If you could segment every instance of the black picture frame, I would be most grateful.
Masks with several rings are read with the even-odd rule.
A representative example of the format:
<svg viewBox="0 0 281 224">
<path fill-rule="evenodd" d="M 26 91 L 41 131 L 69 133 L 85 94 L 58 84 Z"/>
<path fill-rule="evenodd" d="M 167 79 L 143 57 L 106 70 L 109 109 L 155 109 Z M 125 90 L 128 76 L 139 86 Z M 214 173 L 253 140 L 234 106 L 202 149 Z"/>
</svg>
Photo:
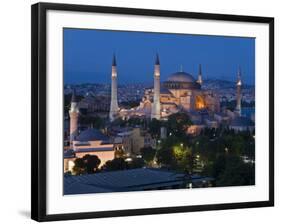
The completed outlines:
<svg viewBox="0 0 281 224">
<path fill-rule="evenodd" d="M 177 11 L 171 11 L 144 9 L 111 7 L 80 5 L 47 3 L 37 3 L 32 6 L 32 15 L 31 19 L 32 31 L 32 42 L 31 55 L 32 63 L 31 67 L 32 75 L 32 111 L 31 117 L 32 125 L 32 138 L 31 173 L 32 177 L 31 184 L 31 193 L 32 197 L 31 204 L 31 218 L 38 221 L 46 221 L 78 219 L 108 217 L 125 216 L 170 213 L 230 209 L 274 206 L 274 18 L 268 17 L 262 17 L 201 13 Z M 47 95 L 46 88 L 46 14 L 47 10 L 59 10 L 81 12 L 94 12 L 132 15 L 172 17 L 177 18 L 188 18 L 225 21 L 249 22 L 269 24 L 269 118 L 269 201 L 263 201 L 236 203 L 215 204 L 190 206 L 168 207 L 125 210 L 61 214 L 54 214 L 50 215 L 46 214 L 46 129 L 47 125 L 46 118 L 46 97 Z"/>
</svg>

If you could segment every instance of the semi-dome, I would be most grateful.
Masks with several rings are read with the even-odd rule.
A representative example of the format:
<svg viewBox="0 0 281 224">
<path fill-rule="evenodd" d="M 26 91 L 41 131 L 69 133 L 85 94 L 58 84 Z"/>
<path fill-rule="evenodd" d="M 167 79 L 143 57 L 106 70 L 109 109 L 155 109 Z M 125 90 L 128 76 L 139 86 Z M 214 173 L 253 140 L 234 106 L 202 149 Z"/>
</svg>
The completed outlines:
<svg viewBox="0 0 281 224">
<path fill-rule="evenodd" d="M 172 74 L 168 77 L 167 81 L 172 82 L 187 82 L 192 83 L 196 82 L 196 81 L 192 75 L 188 73 L 184 72 L 177 72 Z"/>
</svg>

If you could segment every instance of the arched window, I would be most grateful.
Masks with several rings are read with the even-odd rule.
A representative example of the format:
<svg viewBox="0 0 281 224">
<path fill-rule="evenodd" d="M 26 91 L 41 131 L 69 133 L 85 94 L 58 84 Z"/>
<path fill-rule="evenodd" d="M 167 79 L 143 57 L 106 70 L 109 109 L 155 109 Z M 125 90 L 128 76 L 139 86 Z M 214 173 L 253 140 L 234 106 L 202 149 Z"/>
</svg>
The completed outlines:
<svg viewBox="0 0 281 224">
<path fill-rule="evenodd" d="M 206 103 L 204 97 L 200 95 L 197 95 L 195 98 L 195 108 L 199 110 L 207 108 L 206 107 Z"/>
</svg>

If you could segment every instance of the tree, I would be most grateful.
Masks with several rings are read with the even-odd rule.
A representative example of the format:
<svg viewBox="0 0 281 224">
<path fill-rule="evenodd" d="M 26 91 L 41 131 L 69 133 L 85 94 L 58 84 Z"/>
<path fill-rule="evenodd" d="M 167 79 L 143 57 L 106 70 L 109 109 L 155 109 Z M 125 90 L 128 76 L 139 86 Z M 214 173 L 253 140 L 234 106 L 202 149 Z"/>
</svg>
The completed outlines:
<svg viewBox="0 0 281 224">
<path fill-rule="evenodd" d="M 232 156 L 226 159 L 225 169 L 221 172 L 217 178 L 216 183 L 217 186 L 234 186 L 253 185 L 255 182 L 255 168 L 254 164 L 246 163 L 241 160 L 241 158 Z"/>
<path fill-rule="evenodd" d="M 226 157 L 225 155 L 221 155 L 217 157 L 217 158 L 214 162 L 212 166 L 213 166 L 211 170 L 211 177 L 212 175 L 215 179 L 216 178 L 225 170 L 226 164 Z"/>
<path fill-rule="evenodd" d="M 160 129 L 162 125 L 161 121 L 158 120 L 154 118 L 150 121 L 148 128 L 149 126 L 149 131 L 152 136 L 156 138 L 158 138 L 160 135 Z"/>
<path fill-rule="evenodd" d="M 99 158 L 95 155 L 91 155 L 87 154 L 82 158 L 77 158 L 74 162 L 74 164 L 73 171 L 75 175 L 89 174 L 93 173 L 97 171 L 99 166 L 101 162 Z"/>
<path fill-rule="evenodd" d="M 101 168 L 107 171 L 124 170 L 128 168 L 127 164 L 123 158 L 115 158 L 115 159 L 107 161 L 103 167 Z"/>
<path fill-rule="evenodd" d="M 168 117 L 168 121 L 166 123 L 167 128 L 169 133 L 171 133 L 174 135 L 179 137 L 186 136 L 186 130 L 192 123 L 188 115 L 185 113 L 179 112 L 181 113 L 176 113 L 171 115 Z"/>
<path fill-rule="evenodd" d="M 172 149 L 171 147 L 167 148 L 166 147 L 164 148 L 160 148 L 162 149 L 158 150 L 156 155 L 157 161 L 159 164 L 170 167 L 174 164 L 174 159 Z"/>
<path fill-rule="evenodd" d="M 155 149 L 151 147 L 144 147 L 140 149 L 141 154 L 143 159 L 144 159 L 147 164 L 148 164 L 153 161 L 154 158 L 156 153 L 156 149 Z"/>
<path fill-rule="evenodd" d="M 81 175 L 86 173 L 85 165 L 83 160 L 82 158 L 79 158 L 75 159 L 74 163 L 73 172 L 76 175 Z"/>
<path fill-rule="evenodd" d="M 171 146 L 166 147 L 166 146 L 162 147 L 158 150 L 156 155 L 158 163 L 165 166 L 178 171 L 188 173 L 192 173 L 195 161 L 195 156 L 192 151 L 192 148 L 182 143 L 173 142 L 175 143 Z"/>
<path fill-rule="evenodd" d="M 131 162 L 129 164 L 128 162 L 127 168 L 130 169 L 135 169 L 144 167 L 145 164 L 143 159 L 141 158 L 133 158 Z"/>
<path fill-rule="evenodd" d="M 176 145 L 173 147 L 174 165 L 177 170 L 186 171 L 192 172 L 192 167 L 193 167 L 191 163 L 192 163 L 192 154 L 191 149 L 185 146 L 184 147 L 182 143 L 180 145 Z"/>
<path fill-rule="evenodd" d="M 186 159 L 187 154 L 186 153 L 188 142 L 188 138 L 185 136 L 178 136 L 172 135 L 165 138 L 167 139 L 162 140 L 160 147 L 156 154 L 157 162 L 165 166 L 175 169 L 180 169 L 185 165 L 183 165 L 187 158 Z"/>
<path fill-rule="evenodd" d="M 83 157 L 83 160 L 85 164 L 86 172 L 89 174 L 96 172 L 101 162 L 99 158 L 95 155 L 90 155 L 88 154 Z"/>
<path fill-rule="evenodd" d="M 206 163 L 210 160 L 214 159 L 215 158 L 214 154 L 216 153 L 214 149 L 210 149 L 210 141 L 208 137 L 203 135 L 199 135 L 199 136 L 194 137 L 191 142 L 190 146 L 192 147 L 194 155 L 195 154 L 196 154 L 200 155 L 200 159 L 205 163 Z"/>
<path fill-rule="evenodd" d="M 230 154 L 226 155 L 222 155 L 218 156 L 216 160 L 212 163 L 205 167 L 204 174 L 214 177 L 217 186 L 234 186 L 251 185 L 255 183 L 255 168 L 254 164 L 249 163 L 245 163 L 239 156 L 233 155 L 228 155 Z"/>
</svg>

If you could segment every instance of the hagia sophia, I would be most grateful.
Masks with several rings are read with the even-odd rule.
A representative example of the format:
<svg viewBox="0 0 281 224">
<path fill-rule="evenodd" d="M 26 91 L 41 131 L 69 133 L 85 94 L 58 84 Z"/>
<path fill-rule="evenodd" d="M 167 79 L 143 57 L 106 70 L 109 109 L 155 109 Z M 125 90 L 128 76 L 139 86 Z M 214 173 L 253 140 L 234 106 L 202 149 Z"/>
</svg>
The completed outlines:
<svg viewBox="0 0 281 224">
<path fill-rule="evenodd" d="M 241 73 L 240 68 L 237 75 L 236 90 L 236 109 L 232 111 L 220 108 L 220 103 L 219 98 L 214 91 L 201 88 L 203 83 L 203 77 L 201 65 L 199 64 L 197 80 L 190 74 L 181 70 L 168 76 L 167 80 L 160 82 L 160 59 L 157 53 L 154 65 L 154 84 L 153 88 L 146 89 L 144 96 L 137 107 L 126 109 L 122 109 L 118 106 L 117 83 L 117 64 L 115 54 L 113 58 L 111 72 L 111 98 L 109 116 L 110 123 L 118 118 L 127 119 L 131 117 L 140 117 L 150 119 L 165 120 L 172 114 L 179 112 L 184 112 L 188 114 L 193 124 L 186 130 L 186 134 L 195 135 L 200 134 L 201 130 L 207 127 L 212 128 L 218 128 L 220 124 L 224 124 L 235 131 L 254 130 L 255 125 L 254 121 L 241 115 L 242 86 Z M 136 154 L 139 152 L 139 148 L 146 146 L 153 146 L 156 142 L 147 132 L 143 132 L 140 128 L 128 128 L 116 131 L 115 136 L 108 136 L 100 131 L 92 128 L 80 131 L 78 122 L 79 112 L 79 103 L 75 96 L 75 90 L 73 93 L 69 115 L 70 119 L 69 136 L 70 147 L 64 151 L 64 172 L 69 171 L 74 166 L 73 162 L 76 158 L 80 158 L 87 154 L 96 155 L 101 159 L 101 166 L 108 160 L 114 159 L 116 155 L 115 152 L 120 148 L 124 149 L 127 153 Z"/>
<path fill-rule="evenodd" d="M 146 90 L 144 95 L 138 107 L 127 110 L 125 109 L 118 110 L 117 98 L 115 93 L 117 93 L 116 86 L 116 70 L 116 58 L 113 59 L 112 74 L 112 82 L 111 97 L 110 118 L 112 121 L 116 117 L 128 118 L 132 116 L 143 116 L 147 118 L 164 119 L 174 113 L 181 111 L 192 112 L 205 110 L 213 113 L 220 111 L 220 104 L 219 99 L 214 92 L 201 89 L 202 83 L 203 82 L 201 65 L 199 65 L 198 79 L 196 80 L 191 74 L 187 73 L 182 70 L 178 72 L 171 74 L 166 81 L 160 83 L 160 61 L 157 53 L 154 68 L 154 87 Z"/>
</svg>

